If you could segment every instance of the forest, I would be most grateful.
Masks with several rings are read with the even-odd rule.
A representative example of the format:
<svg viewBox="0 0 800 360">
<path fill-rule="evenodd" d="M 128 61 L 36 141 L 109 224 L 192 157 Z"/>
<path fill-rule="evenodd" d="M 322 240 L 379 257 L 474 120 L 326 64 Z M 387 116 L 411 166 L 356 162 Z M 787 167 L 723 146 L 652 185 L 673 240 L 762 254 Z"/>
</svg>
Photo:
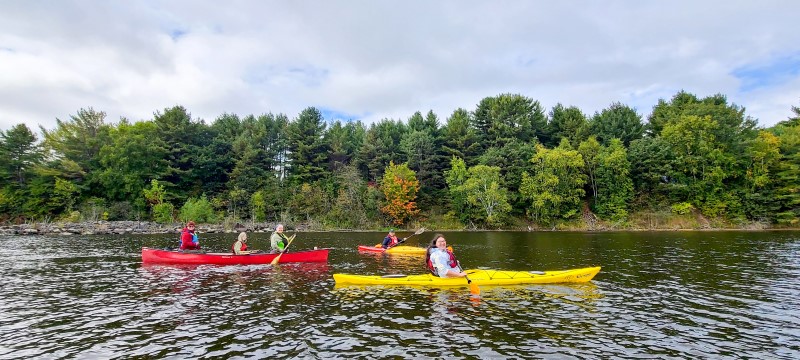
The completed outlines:
<svg viewBox="0 0 800 360">
<path fill-rule="evenodd" d="M 360 121 L 325 120 L 320 110 L 310 106 L 293 118 L 283 114 L 240 115 L 224 113 L 209 123 L 195 118 L 181 105 L 155 112 L 152 119 L 108 121 L 104 112 L 89 107 L 56 122 L 55 128 L 33 130 L 23 123 L 0 132 L 0 222 L 11 223 L 64 221 L 135 220 L 168 223 L 190 220 L 208 223 L 233 222 L 279 222 L 311 229 L 371 229 L 422 225 L 443 229 L 583 229 L 588 226 L 615 229 L 667 227 L 690 223 L 711 227 L 797 227 L 800 214 L 800 108 L 786 109 L 794 115 L 765 129 L 721 93 L 703 98 L 681 91 L 668 100 L 661 99 L 646 117 L 623 103 L 614 103 L 592 115 L 561 103 L 546 111 L 537 100 L 515 93 L 483 98 L 472 110 L 458 108 L 444 120 L 431 111 L 412 113 L 408 119 L 386 119 L 366 125 Z"/>
</svg>

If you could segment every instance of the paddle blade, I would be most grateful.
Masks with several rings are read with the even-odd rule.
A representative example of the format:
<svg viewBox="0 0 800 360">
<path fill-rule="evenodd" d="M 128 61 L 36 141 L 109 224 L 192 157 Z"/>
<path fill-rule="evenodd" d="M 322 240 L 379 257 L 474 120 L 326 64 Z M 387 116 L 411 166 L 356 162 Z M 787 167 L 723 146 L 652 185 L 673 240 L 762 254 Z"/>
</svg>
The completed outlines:
<svg viewBox="0 0 800 360">
<path fill-rule="evenodd" d="M 472 282 L 470 282 L 470 293 L 474 295 L 480 295 L 480 289 L 476 283 Z"/>
<path fill-rule="evenodd" d="M 277 255 L 270 264 L 273 265 L 273 266 L 278 264 L 280 257 L 284 254 L 282 253 L 281 253 Z"/>
</svg>

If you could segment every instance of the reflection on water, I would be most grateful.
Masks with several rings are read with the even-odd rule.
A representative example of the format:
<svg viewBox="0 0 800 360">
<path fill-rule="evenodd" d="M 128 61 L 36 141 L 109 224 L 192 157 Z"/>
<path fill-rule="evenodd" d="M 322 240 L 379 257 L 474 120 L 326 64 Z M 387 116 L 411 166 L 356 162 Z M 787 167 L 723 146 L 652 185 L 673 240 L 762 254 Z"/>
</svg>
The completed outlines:
<svg viewBox="0 0 800 360">
<path fill-rule="evenodd" d="M 481 286 L 480 296 L 470 295 L 467 288 L 434 288 L 391 286 L 357 286 L 335 287 L 331 275 L 336 272 L 371 275 L 425 273 L 422 257 L 358 253 L 356 245 L 375 242 L 383 233 L 300 233 L 295 245 L 300 249 L 316 246 L 331 248 L 329 263 L 233 266 L 189 266 L 141 265 L 141 246 L 160 246 L 172 240 L 162 236 L 0 237 L 0 358 L 108 358 L 131 357 L 159 358 L 246 357 L 353 358 L 777 358 L 800 358 L 800 242 L 799 232 L 527 233 L 446 233 L 465 267 L 516 270 L 553 270 L 600 265 L 604 268 L 590 283 L 510 286 Z M 234 237 L 222 234 L 204 236 L 204 246 L 216 251 L 227 248 Z M 268 234 L 252 234 L 251 241 L 255 247 L 268 245 Z"/>
</svg>

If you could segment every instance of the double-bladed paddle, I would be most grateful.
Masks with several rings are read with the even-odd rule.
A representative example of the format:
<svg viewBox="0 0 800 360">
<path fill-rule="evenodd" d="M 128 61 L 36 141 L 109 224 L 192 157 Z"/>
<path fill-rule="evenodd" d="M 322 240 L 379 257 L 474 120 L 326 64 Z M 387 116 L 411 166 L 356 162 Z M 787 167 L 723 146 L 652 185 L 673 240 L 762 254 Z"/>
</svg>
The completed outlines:
<svg viewBox="0 0 800 360">
<path fill-rule="evenodd" d="M 272 266 L 277 265 L 281 256 L 286 252 L 289 246 L 293 241 L 294 237 L 295 239 L 296 234 L 293 234 L 288 240 L 288 242 L 283 251 L 278 254 L 279 255 L 275 257 L 271 263 Z"/>
<path fill-rule="evenodd" d="M 425 230 L 424 226 L 423 228 L 418 229 L 415 233 L 407 237 L 402 239 L 403 240 L 398 241 L 398 243 L 392 246 L 390 246 L 385 250 L 388 250 L 404 242 L 408 239 L 414 236 L 422 234 Z"/>
</svg>

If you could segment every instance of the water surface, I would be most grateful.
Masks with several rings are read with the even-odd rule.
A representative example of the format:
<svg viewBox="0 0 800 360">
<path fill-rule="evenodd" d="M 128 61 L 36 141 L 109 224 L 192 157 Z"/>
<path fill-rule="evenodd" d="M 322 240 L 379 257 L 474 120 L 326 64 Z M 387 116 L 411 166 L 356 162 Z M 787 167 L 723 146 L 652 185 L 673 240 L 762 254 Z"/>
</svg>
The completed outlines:
<svg viewBox="0 0 800 360">
<path fill-rule="evenodd" d="M 319 247 L 331 248 L 329 263 L 235 266 L 142 266 L 140 248 L 174 245 L 176 237 L 164 235 L 72 236 L 63 237 L 33 236 L 0 237 L 0 358 L 243 358 L 284 357 L 317 358 L 687 358 L 800 358 L 800 232 L 673 232 L 583 233 L 476 232 L 445 234 L 465 268 L 488 268 L 514 270 L 551 270 L 600 265 L 604 268 L 591 283 L 581 284 L 481 287 L 481 296 L 471 296 L 467 288 L 335 287 L 331 275 L 338 272 L 362 274 L 423 273 L 422 258 L 357 253 L 356 245 L 379 243 L 382 233 L 300 233 L 291 247 L 297 250 Z M 201 234 L 202 246 L 215 251 L 228 250 L 236 234 Z M 251 248 L 268 248 L 268 234 L 251 234 Z M 429 232 L 408 240 L 409 245 L 423 245 L 433 236 Z"/>
</svg>

